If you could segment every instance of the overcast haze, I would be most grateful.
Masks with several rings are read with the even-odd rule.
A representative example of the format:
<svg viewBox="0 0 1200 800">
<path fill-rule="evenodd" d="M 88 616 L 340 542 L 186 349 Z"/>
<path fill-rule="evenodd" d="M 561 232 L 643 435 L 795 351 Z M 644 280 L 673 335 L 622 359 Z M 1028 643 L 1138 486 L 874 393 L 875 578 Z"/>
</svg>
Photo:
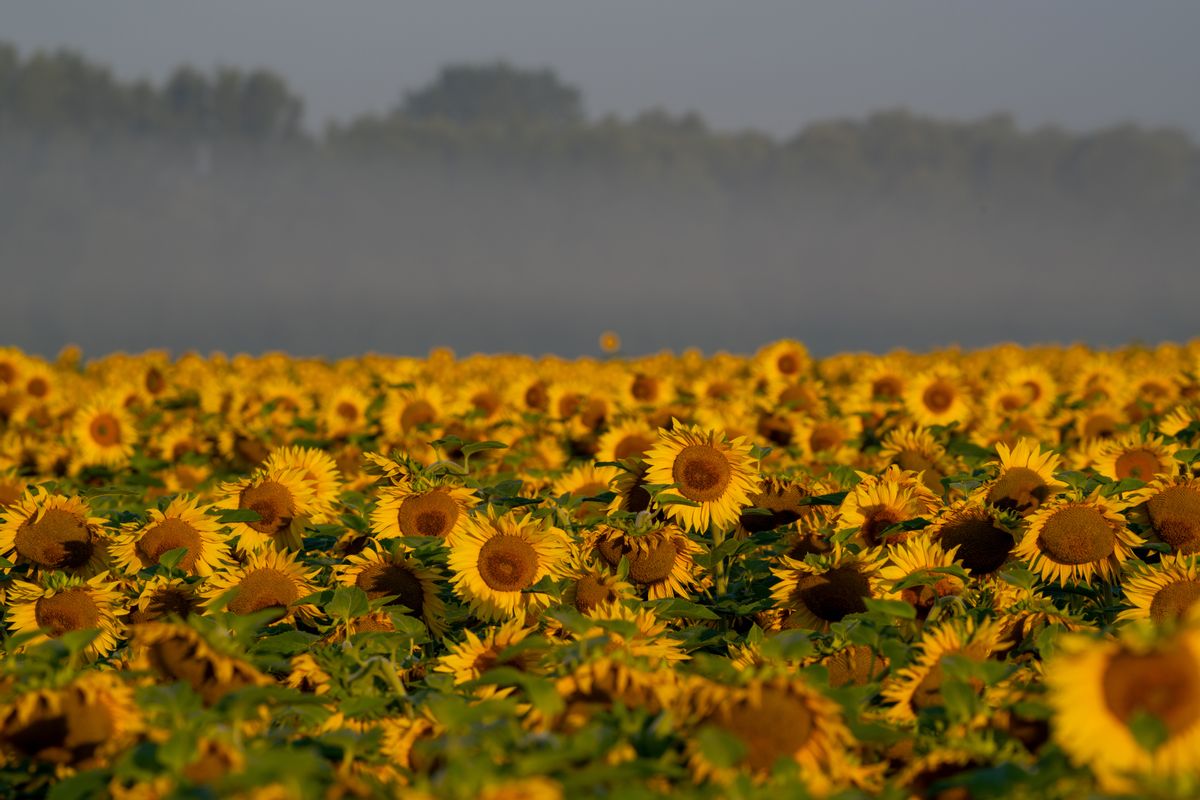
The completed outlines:
<svg viewBox="0 0 1200 800">
<path fill-rule="evenodd" d="M 267 66 L 282 73 L 307 101 L 309 125 L 394 106 L 401 90 L 427 83 L 446 62 L 505 58 L 522 65 L 547 65 L 584 91 L 590 112 L 630 114 L 657 104 L 676 111 L 695 109 L 720 128 L 760 128 L 785 136 L 809 121 L 900 106 L 935 115 L 962 118 L 1009 110 L 1024 124 L 1057 123 L 1087 129 L 1126 120 L 1178 125 L 1200 134 L 1200 45 L 1200 2 L 1168 2 L 1005 0 L 998 2 L 891 0 L 884 2 L 730 2 L 719 0 L 606 0 L 597 3 L 554 0 L 449 0 L 420 3 L 385 0 L 210 0 L 192 3 L 163 0 L 9 0 L 0 7 L 0 36 L 23 48 L 70 46 L 114 67 L 121 77 L 161 77 L 177 64 Z"/>
</svg>

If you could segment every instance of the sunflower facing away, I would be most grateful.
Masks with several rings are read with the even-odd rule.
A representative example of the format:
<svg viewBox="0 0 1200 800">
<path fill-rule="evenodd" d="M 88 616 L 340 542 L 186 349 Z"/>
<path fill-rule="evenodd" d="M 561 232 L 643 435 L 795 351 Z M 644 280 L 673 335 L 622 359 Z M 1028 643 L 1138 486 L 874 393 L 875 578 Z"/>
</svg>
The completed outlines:
<svg viewBox="0 0 1200 800">
<path fill-rule="evenodd" d="M 728 529 L 737 523 L 741 508 L 748 504 L 750 496 L 759 491 L 760 479 L 750 454 L 751 447 L 743 437 L 728 442 L 722 433 L 685 426 L 677 421 L 671 430 L 660 429 L 658 441 L 647 454 L 647 483 L 675 485 L 679 495 L 700 505 L 670 504 L 665 512 L 687 529 L 704 533 L 711 526 Z"/>
</svg>

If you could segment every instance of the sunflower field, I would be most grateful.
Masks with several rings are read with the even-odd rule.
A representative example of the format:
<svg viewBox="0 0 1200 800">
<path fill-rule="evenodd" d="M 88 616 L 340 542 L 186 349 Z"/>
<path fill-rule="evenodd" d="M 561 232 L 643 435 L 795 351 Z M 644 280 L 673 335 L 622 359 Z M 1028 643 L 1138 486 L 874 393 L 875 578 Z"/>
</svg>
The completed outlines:
<svg viewBox="0 0 1200 800">
<path fill-rule="evenodd" d="M 337 361 L 266 356 L 120 354 L 86 362 L 71 348 L 52 361 L 0 348 L 0 598 L 5 616 L 0 678 L 0 797 L 79 798 L 333 798 L 824 797 L 951 798 L 1198 797 L 1200 789 L 1200 513 L 1200 343 L 1098 351 L 1079 346 L 812 357 L 800 342 L 778 341 L 749 357 L 693 353 L 573 360 L 503 356 L 362 357 Z"/>
</svg>

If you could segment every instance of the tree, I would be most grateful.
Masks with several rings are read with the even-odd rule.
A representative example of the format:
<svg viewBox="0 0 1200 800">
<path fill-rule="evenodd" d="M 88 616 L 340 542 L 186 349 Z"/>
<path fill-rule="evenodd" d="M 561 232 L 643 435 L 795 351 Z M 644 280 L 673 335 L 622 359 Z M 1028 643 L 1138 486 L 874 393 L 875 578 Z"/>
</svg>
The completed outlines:
<svg viewBox="0 0 1200 800">
<path fill-rule="evenodd" d="M 550 69 L 532 70 L 520 69 L 503 62 L 487 65 L 454 65 L 443 68 L 434 82 L 418 91 L 406 93 L 402 109 L 402 115 L 415 119 L 444 119 L 461 124 L 492 122 L 515 124 L 529 122 L 573 123 L 583 119 L 581 92 L 576 88 L 562 83 Z"/>
</svg>

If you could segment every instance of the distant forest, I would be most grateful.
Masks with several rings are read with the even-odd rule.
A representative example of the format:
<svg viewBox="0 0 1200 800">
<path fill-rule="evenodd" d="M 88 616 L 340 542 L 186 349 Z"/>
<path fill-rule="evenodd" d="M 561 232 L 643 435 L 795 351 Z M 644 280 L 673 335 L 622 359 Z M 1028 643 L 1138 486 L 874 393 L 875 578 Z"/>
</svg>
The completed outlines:
<svg viewBox="0 0 1200 800">
<path fill-rule="evenodd" d="M 1156 214 L 1195 208 L 1200 196 L 1200 149 L 1183 131 L 1123 125 L 1081 134 L 1052 127 L 1021 131 L 1006 114 L 967 122 L 934 120 L 899 110 L 877 113 L 863 119 L 816 122 L 783 141 L 760 132 L 714 132 L 699 115 L 649 110 L 631 119 L 587 116 L 581 92 L 546 69 L 528 70 L 502 63 L 447 66 L 431 84 L 405 93 L 391 113 L 367 114 L 311 135 L 303 127 L 303 102 L 282 77 L 269 71 L 222 68 L 206 73 L 183 65 L 161 83 L 119 80 L 108 69 L 70 51 L 34 52 L 22 58 L 17 49 L 0 43 L 0 139 L 10 144 L 29 143 L 32 156 L 54 150 L 77 157 L 102 146 L 185 147 L 193 154 L 195 168 L 203 173 L 225 156 L 309 155 L 336 158 L 377 157 L 453 167 L 484 165 L 529 171 L 578 167 L 690 182 L 696 189 L 735 192 L 748 187 L 760 195 L 799 189 L 880 195 L 915 194 L 945 201 L 1063 201 L 1092 208 Z"/>
</svg>

